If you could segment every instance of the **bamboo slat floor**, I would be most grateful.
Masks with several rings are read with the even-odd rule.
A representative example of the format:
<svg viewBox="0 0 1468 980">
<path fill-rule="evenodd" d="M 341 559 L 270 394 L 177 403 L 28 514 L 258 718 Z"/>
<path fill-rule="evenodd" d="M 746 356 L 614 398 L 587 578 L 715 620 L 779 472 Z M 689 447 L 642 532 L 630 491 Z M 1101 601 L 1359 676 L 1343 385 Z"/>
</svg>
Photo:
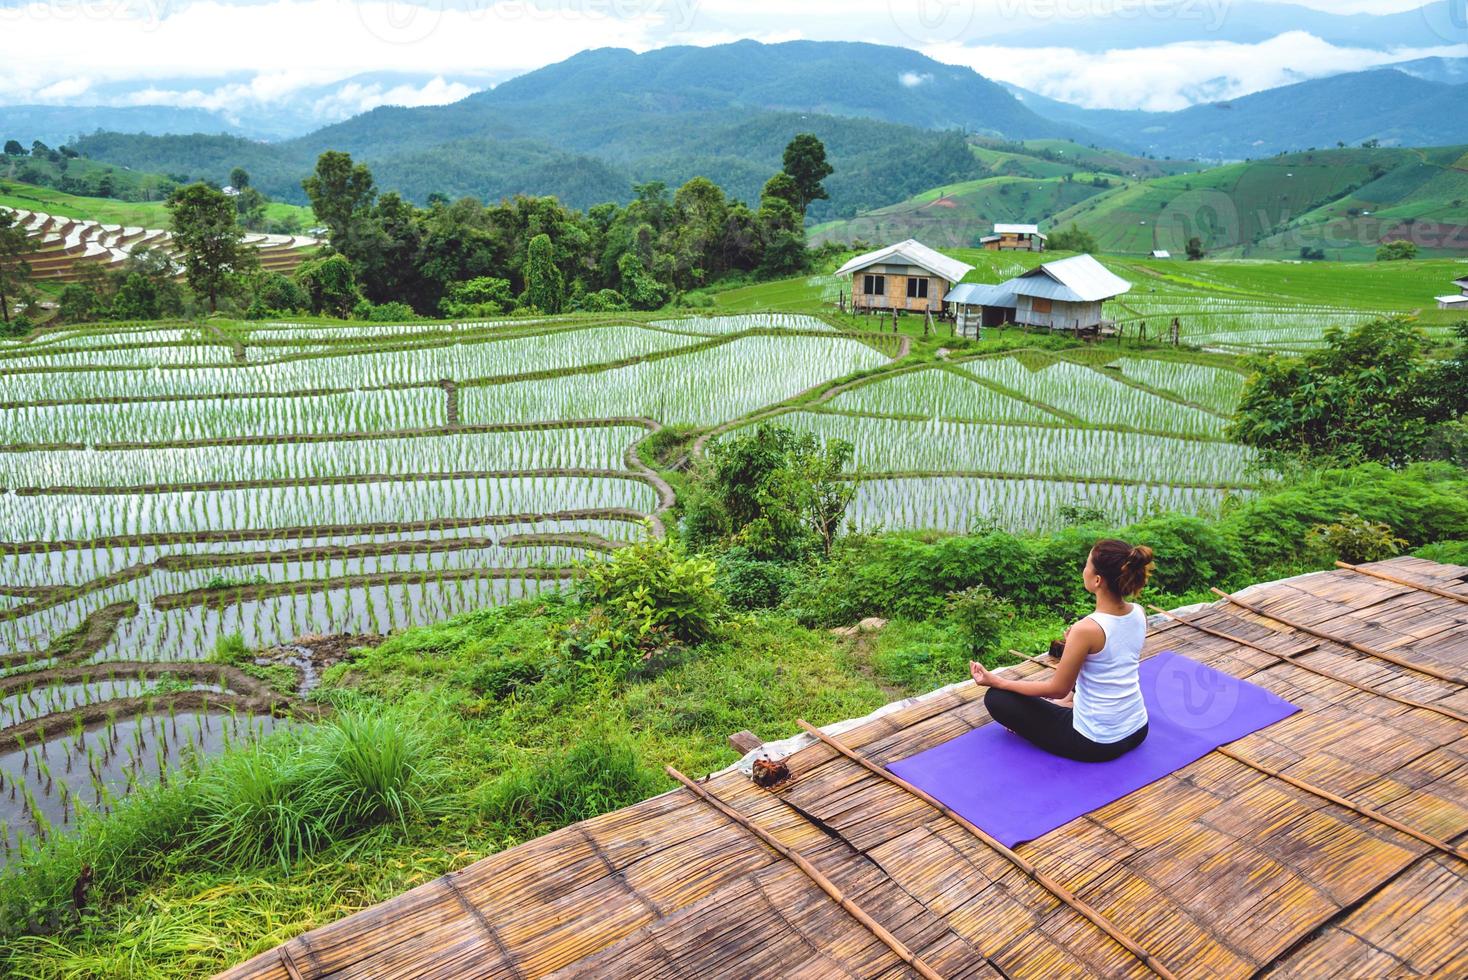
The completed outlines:
<svg viewBox="0 0 1468 980">
<path fill-rule="evenodd" d="M 1155 622 L 1143 656 L 1170 649 L 1268 688 L 1305 709 L 1013 850 L 1035 870 L 1089 907 L 1168 972 L 1183 978 L 1468 976 L 1468 862 L 1382 820 L 1381 816 L 1459 851 L 1468 840 L 1468 724 L 1468 688 L 1366 653 L 1377 650 L 1452 677 L 1468 674 L 1468 604 L 1439 592 L 1468 593 L 1468 568 L 1403 558 L 1361 567 L 1401 582 L 1342 568 L 1239 592 L 1256 612 L 1225 601 Z M 904 950 L 944 978 L 1156 977 L 1143 960 L 1010 859 L 922 799 L 824 742 L 812 739 L 786 758 L 792 777 L 774 790 L 760 789 L 736 768 L 699 782 L 737 821 L 686 787 L 528 842 L 292 940 L 221 975 L 229 978 L 412 977 L 916 977 L 894 948 Z M 988 723 L 980 689 L 970 683 L 936 692 L 840 731 L 839 746 L 881 766 Z M 1025 677 L 1046 668 L 1026 662 L 1010 671 Z M 781 852 L 787 849 L 819 873 L 814 878 Z M 897 940 L 885 943 L 863 917 Z M 746 823 L 782 846 L 771 849 Z"/>
</svg>

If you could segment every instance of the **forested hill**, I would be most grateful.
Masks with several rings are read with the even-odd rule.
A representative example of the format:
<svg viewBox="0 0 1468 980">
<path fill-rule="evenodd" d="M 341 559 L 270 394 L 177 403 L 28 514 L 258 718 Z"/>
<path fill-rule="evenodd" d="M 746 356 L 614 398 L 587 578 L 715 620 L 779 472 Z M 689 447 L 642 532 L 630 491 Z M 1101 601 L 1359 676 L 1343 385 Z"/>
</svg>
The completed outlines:
<svg viewBox="0 0 1468 980">
<path fill-rule="evenodd" d="M 421 202 L 434 193 L 492 199 L 517 192 L 555 194 L 574 207 L 631 196 L 632 183 L 655 179 L 674 184 L 700 174 L 751 203 L 795 132 L 812 131 L 825 141 L 838 174 L 827 184 L 832 198 L 811 208 L 813 219 L 839 217 L 898 200 L 939 182 L 983 176 L 985 168 L 963 151 L 952 130 L 1028 138 L 1074 135 L 1091 143 L 1099 138 L 1069 124 L 1040 118 L 1001 87 L 966 68 L 947 66 L 907 49 L 855 43 L 797 42 L 773 45 L 744 41 L 710 48 L 674 47 L 638 54 L 613 48 L 589 51 L 450 105 L 409 109 L 386 106 L 289 142 L 264 144 L 222 136 L 161 137 L 96 134 L 75 144 L 87 156 L 140 169 L 223 180 L 234 165 L 247 168 L 262 191 L 285 200 L 303 201 L 299 183 L 323 150 L 341 149 L 370 164 L 381 185 Z"/>
</svg>

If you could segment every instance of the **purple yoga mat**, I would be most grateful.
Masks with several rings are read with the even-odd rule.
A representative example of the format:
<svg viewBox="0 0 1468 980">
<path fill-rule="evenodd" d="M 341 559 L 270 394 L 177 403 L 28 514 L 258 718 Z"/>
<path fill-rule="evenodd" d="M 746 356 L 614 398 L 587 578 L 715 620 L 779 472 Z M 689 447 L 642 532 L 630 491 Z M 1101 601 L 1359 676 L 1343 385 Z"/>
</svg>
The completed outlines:
<svg viewBox="0 0 1468 980">
<path fill-rule="evenodd" d="M 1036 838 L 1076 817 L 1100 807 L 1187 765 L 1215 748 L 1288 717 L 1301 708 L 1258 686 L 1221 672 L 1170 650 L 1142 660 L 1138 672 L 1149 719 L 1149 734 L 1142 744 L 1114 760 L 1096 763 L 1071 761 L 1048 753 L 994 722 L 889 766 L 889 770 L 932 795 L 1009 847 Z"/>
</svg>

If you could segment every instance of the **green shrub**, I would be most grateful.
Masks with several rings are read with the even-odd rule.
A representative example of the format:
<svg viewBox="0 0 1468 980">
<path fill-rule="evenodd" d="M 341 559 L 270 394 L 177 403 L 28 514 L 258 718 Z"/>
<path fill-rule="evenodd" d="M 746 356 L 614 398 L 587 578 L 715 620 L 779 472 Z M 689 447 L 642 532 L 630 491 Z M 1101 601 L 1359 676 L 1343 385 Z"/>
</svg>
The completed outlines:
<svg viewBox="0 0 1468 980">
<path fill-rule="evenodd" d="M 606 730 L 589 733 L 567 750 L 553 752 L 538 761 L 517 766 L 490 784 L 481 798 L 480 808 L 484 817 L 528 829 L 565 826 L 636 802 L 655 794 L 662 786 L 656 771 L 642 764 L 633 743 L 624 735 Z"/>
<path fill-rule="evenodd" d="M 693 644 L 710 637 L 719 626 L 725 610 L 725 601 L 714 586 L 718 571 L 713 560 L 687 556 L 677 544 L 665 538 L 649 536 L 644 540 L 618 549 L 605 559 L 585 564 L 585 575 L 578 584 L 579 597 L 586 605 L 601 608 L 615 627 L 626 632 L 636 642 L 658 633 L 665 633 L 678 642 Z"/>
<path fill-rule="evenodd" d="M 1415 556 L 1431 561 L 1447 564 L 1463 565 L 1468 566 L 1468 540 L 1452 540 L 1439 542 L 1422 547 L 1413 552 Z"/>
<path fill-rule="evenodd" d="M 747 548 L 735 547 L 717 555 L 717 588 L 726 598 L 730 606 L 737 610 L 750 610 L 774 608 L 780 605 L 798 582 L 802 573 L 799 567 L 786 563 L 762 560 L 752 556 Z"/>
<path fill-rule="evenodd" d="M 524 687 L 528 687 L 539 681 L 546 672 L 547 660 L 544 651 L 539 649 L 497 651 L 484 656 L 458 678 L 463 683 L 478 694 L 495 699 L 506 697 Z"/>
<path fill-rule="evenodd" d="M 1307 545 L 1320 556 L 1322 564 L 1338 560 L 1353 564 L 1380 561 L 1399 555 L 1408 542 L 1393 535 L 1390 527 L 1383 523 L 1367 521 L 1357 514 L 1343 514 L 1338 522 L 1318 524 L 1307 533 Z"/>
<path fill-rule="evenodd" d="M 947 617 L 972 656 L 977 657 L 989 652 L 1007 627 L 1015 619 L 1016 609 L 1010 602 L 1000 599 L 988 588 L 980 585 L 949 594 L 946 601 Z"/>
</svg>

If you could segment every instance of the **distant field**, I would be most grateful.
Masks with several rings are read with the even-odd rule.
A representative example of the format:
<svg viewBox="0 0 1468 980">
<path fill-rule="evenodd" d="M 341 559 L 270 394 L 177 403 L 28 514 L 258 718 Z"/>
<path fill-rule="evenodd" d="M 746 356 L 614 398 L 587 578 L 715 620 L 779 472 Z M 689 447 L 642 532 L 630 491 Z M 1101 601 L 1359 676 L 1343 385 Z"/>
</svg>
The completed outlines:
<svg viewBox="0 0 1468 980">
<path fill-rule="evenodd" d="M 162 201 L 131 202 L 105 198 L 79 196 L 11 180 L 0 180 L 0 206 L 106 223 L 157 229 L 169 229 L 170 215 Z M 314 224 L 314 216 L 309 208 L 275 202 L 266 207 L 267 219 L 283 220 L 295 216 L 304 228 Z"/>
</svg>

